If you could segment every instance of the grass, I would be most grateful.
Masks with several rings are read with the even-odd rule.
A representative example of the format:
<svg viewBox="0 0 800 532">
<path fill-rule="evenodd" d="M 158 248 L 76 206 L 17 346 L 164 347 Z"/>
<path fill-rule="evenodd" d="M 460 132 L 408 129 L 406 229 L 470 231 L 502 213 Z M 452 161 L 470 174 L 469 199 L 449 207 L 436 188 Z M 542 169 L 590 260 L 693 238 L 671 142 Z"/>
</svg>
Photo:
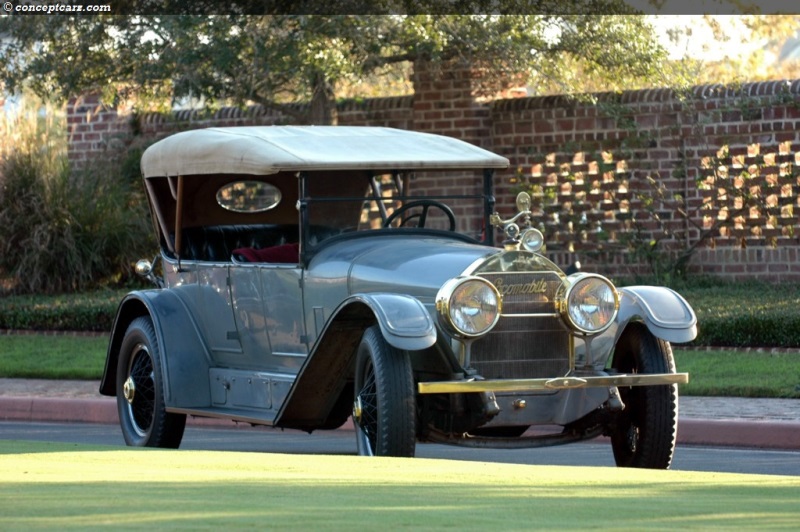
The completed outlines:
<svg viewBox="0 0 800 532">
<path fill-rule="evenodd" d="M 678 371 L 690 372 L 690 382 L 680 387 L 681 394 L 699 396 L 760 397 L 767 398 L 800 398 L 800 353 L 768 353 L 733 351 L 708 351 L 674 350 Z"/>
<path fill-rule="evenodd" d="M 0 377 L 13 378 L 78 379 L 97 380 L 101 378 L 105 362 L 108 340 L 106 336 L 95 337 L 30 335 L 12 335 L 0 335 Z"/>
<path fill-rule="evenodd" d="M 176 529 L 209 530 L 216 529 L 383 530 L 387 528 L 480 530 L 581 529 L 589 527 L 610 530 L 671 529 L 746 529 L 795 528 L 800 519 L 796 495 L 800 489 L 800 477 L 643 470 L 627 468 L 536 466 L 423 459 L 373 458 L 226 452 L 149 450 L 45 443 L 0 441 L 3 467 L 0 471 L 0 512 L 5 530 Z"/>
<path fill-rule="evenodd" d="M 676 349 L 674 353 L 679 371 L 690 373 L 690 383 L 681 387 L 682 395 L 794 398 L 800 398 L 800 353 L 784 353 L 776 354 L 734 351 L 697 351 Z M 107 337 L 85 337 L 30 335 L 0 335 L 0 378 L 86 379 L 97 380 L 101 378 L 106 358 Z"/>
</svg>

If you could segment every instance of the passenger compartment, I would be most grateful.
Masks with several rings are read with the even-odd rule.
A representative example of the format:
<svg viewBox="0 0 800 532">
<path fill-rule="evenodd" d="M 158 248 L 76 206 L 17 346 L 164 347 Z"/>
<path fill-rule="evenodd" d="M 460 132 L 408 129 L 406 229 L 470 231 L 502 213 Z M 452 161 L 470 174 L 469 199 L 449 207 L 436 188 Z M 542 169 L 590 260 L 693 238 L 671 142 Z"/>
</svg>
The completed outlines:
<svg viewBox="0 0 800 532">
<path fill-rule="evenodd" d="M 230 262 L 235 250 L 245 249 L 257 252 L 274 248 L 279 252 L 272 255 L 279 258 L 276 262 L 294 262 L 292 250 L 300 242 L 299 226 L 294 224 L 260 224 L 256 225 L 225 225 L 183 228 L 181 259 L 189 261 L 222 262 Z M 312 226 L 311 232 L 310 246 L 339 233 L 339 229 L 323 226 Z M 269 259 L 270 253 L 248 253 L 236 259 L 247 263 L 254 258 Z M 169 252 L 165 248 L 165 252 L 172 258 L 176 258 Z M 258 260 L 262 262 L 272 262 L 269 260 Z"/>
</svg>

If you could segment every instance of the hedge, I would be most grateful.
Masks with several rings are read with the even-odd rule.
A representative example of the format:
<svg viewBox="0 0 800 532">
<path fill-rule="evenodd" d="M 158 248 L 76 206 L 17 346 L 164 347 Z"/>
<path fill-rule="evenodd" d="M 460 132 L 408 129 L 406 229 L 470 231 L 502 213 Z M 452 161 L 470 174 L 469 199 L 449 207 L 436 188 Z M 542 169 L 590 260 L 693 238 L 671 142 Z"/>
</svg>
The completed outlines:
<svg viewBox="0 0 800 532">
<path fill-rule="evenodd" d="M 66 294 L 54 296 L 11 296 L 0 298 L 0 329 L 51 331 L 82 331 L 107 332 L 111 330 L 117 308 L 126 291 L 122 290 L 105 290 L 80 294 Z"/>
</svg>

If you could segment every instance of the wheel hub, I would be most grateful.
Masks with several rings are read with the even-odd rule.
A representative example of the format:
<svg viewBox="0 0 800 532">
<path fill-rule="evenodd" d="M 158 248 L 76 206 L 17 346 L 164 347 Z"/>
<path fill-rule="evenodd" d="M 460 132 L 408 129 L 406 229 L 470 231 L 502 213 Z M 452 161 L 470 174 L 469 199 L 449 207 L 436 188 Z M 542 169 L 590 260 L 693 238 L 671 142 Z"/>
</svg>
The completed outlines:
<svg viewBox="0 0 800 532">
<path fill-rule="evenodd" d="M 353 410 L 352 415 L 354 422 L 360 424 L 363 410 L 360 396 L 355 398 L 353 406 Z"/>
<path fill-rule="evenodd" d="M 123 395 L 126 401 L 130 404 L 132 404 L 134 400 L 136 389 L 135 383 L 134 382 L 130 375 L 123 385 Z"/>
</svg>

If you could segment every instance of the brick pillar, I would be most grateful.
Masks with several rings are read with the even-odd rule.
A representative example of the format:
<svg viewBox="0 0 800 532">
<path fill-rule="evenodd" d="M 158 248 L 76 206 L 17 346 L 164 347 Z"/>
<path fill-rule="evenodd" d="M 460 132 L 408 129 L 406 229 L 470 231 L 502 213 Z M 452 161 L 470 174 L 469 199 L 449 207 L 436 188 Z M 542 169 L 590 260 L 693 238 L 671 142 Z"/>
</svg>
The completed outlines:
<svg viewBox="0 0 800 532">
<path fill-rule="evenodd" d="M 67 107 L 68 157 L 71 165 L 82 165 L 105 153 L 110 149 L 118 149 L 124 146 L 124 142 L 131 132 L 130 122 L 125 113 L 120 113 L 117 108 L 102 103 L 99 95 L 90 94 L 69 99 Z"/>
<path fill-rule="evenodd" d="M 416 60 L 413 77 L 414 94 L 413 109 L 413 130 L 449 136 L 491 150 L 490 108 L 479 101 L 475 75 L 469 65 L 462 62 L 453 62 L 440 66 Z M 481 172 L 465 172 L 461 175 L 450 171 L 447 179 L 437 173 L 417 173 L 409 185 L 411 195 L 460 194 L 479 195 L 483 193 L 483 177 Z M 477 236 L 485 232 L 482 208 L 476 201 L 450 201 L 450 205 L 453 209 L 459 224 L 458 230 Z"/>
<path fill-rule="evenodd" d="M 482 147 L 489 148 L 490 120 L 490 111 L 487 105 L 479 103 L 475 83 L 475 74 L 468 64 L 453 62 L 446 65 L 438 66 L 419 60 L 414 65 L 413 84 L 414 89 L 413 120 L 415 130 L 451 136 Z"/>
</svg>

